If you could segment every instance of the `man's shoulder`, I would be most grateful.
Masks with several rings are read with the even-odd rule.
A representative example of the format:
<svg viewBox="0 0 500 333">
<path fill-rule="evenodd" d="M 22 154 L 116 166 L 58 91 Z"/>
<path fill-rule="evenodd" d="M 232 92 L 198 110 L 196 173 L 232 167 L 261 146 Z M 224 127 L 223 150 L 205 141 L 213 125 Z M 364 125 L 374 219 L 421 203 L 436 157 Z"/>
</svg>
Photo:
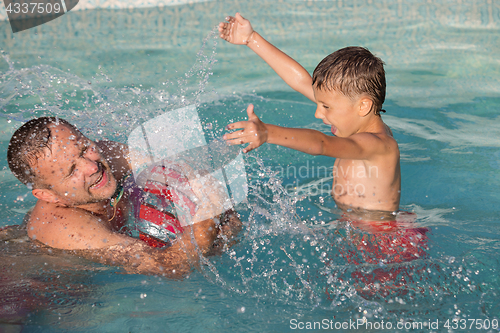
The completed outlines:
<svg viewBox="0 0 500 333">
<path fill-rule="evenodd" d="M 55 221 L 60 222 L 65 220 L 71 217 L 77 220 L 82 220 L 92 215 L 91 213 L 84 210 L 70 207 L 65 207 L 49 202 L 38 200 L 31 212 L 28 224 L 38 223 L 42 222 L 51 222 Z"/>
<path fill-rule="evenodd" d="M 76 208 L 61 207 L 54 204 L 39 200 L 30 215 L 27 225 L 28 236 L 31 238 L 51 247 L 63 249 L 76 249 L 89 248 L 95 237 L 102 233 L 103 230 L 107 231 L 98 217 L 87 211 Z"/>
</svg>

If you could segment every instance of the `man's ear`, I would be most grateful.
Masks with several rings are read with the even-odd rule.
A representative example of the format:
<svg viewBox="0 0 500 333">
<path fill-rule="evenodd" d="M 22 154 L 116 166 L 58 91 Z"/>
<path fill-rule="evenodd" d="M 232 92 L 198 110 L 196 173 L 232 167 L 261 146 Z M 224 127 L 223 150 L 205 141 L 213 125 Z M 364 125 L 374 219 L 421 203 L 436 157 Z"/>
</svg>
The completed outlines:
<svg viewBox="0 0 500 333">
<path fill-rule="evenodd" d="M 366 97 L 364 97 L 360 99 L 359 104 L 359 115 L 360 117 L 364 117 L 368 115 L 369 114 L 371 110 L 373 105 L 373 101 L 370 99 Z"/>
<path fill-rule="evenodd" d="M 47 189 L 33 189 L 32 192 L 33 196 L 40 200 L 52 203 L 56 203 L 60 200 L 57 197 L 51 190 Z"/>
</svg>

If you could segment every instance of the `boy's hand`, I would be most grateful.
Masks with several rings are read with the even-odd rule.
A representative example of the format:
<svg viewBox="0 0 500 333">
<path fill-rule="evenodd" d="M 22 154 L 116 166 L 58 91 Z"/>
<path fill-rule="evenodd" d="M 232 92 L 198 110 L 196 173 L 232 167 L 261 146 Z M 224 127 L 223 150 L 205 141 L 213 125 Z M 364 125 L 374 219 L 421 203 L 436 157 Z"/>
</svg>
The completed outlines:
<svg viewBox="0 0 500 333">
<path fill-rule="evenodd" d="M 247 45 L 254 31 L 249 21 L 245 19 L 237 12 L 234 17 L 229 16 L 225 18 L 227 22 L 221 22 L 218 29 L 220 33 L 220 37 L 225 40 L 233 44 L 242 45 Z"/>
<path fill-rule="evenodd" d="M 254 114 L 254 106 L 251 104 L 247 107 L 248 121 L 242 121 L 227 125 L 228 130 L 242 128 L 241 130 L 226 134 L 222 138 L 231 145 L 250 143 L 242 152 L 246 153 L 258 147 L 267 141 L 268 135 L 267 126 Z"/>
</svg>

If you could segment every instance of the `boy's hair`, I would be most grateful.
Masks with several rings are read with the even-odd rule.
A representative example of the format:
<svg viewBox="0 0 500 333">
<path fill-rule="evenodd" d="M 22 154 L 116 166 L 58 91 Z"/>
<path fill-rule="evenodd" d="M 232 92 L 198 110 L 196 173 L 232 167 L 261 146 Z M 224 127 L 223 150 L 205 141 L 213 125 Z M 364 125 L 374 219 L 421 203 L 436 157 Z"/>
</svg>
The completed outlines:
<svg viewBox="0 0 500 333">
<path fill-rule="evenodd" d="M 47 187 L 37 175 L 34 169 L 38 159 L 43 155 L 45 147 L 50 149 L 51 133 L 50 125 L 63 124 L 76 131 L 78 131 L 74 126 L 63 119 L 55 117 L 40 117 L 29 121 L 21 126 L 13 135 L 9 143 L 7 151 L 7 159 L 10 170 L 21 182 L 31 188 L 45 188 Z"/>
<path fill-rule="evenodd" d="M 385 73 L 382 60 L 371 53 L 368 49 L 361 47 L 346 47 L 335 52 L 324 58 L 318 65 L 314 71 L 313 76 L 313 85 L 318 89 L 335 90 L 340 92 L 346 96 L 351 98 L 361 95 L 367 95 L 373 102 L 372 109 L 376 115 L 380 115 L 380 112 L 386 112 L 381 108 L 385 100 L 386 88 Z"/>
</svg>

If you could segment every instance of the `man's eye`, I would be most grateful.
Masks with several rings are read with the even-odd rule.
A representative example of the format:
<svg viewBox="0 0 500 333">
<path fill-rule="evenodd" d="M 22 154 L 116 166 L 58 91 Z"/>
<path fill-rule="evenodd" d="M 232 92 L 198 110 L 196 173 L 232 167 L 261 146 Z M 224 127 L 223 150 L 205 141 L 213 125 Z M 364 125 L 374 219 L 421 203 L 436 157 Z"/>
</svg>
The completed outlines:
<svg viewBox="0 0 500 333">
<path fill-rule="evenodd" d="M 73 176 L 75 172 L 76 168 L 75 166 L 72 166 L 66 178 L 69 178 Z"/>
<path fill-rule="evenodd" d="M 82 151 L 82 155 L 83 155 L 88 152 L 93 152 L 95 149 L 94 145 L 90 143 L 86 143 L 83 148 Z"/>
</svg>

